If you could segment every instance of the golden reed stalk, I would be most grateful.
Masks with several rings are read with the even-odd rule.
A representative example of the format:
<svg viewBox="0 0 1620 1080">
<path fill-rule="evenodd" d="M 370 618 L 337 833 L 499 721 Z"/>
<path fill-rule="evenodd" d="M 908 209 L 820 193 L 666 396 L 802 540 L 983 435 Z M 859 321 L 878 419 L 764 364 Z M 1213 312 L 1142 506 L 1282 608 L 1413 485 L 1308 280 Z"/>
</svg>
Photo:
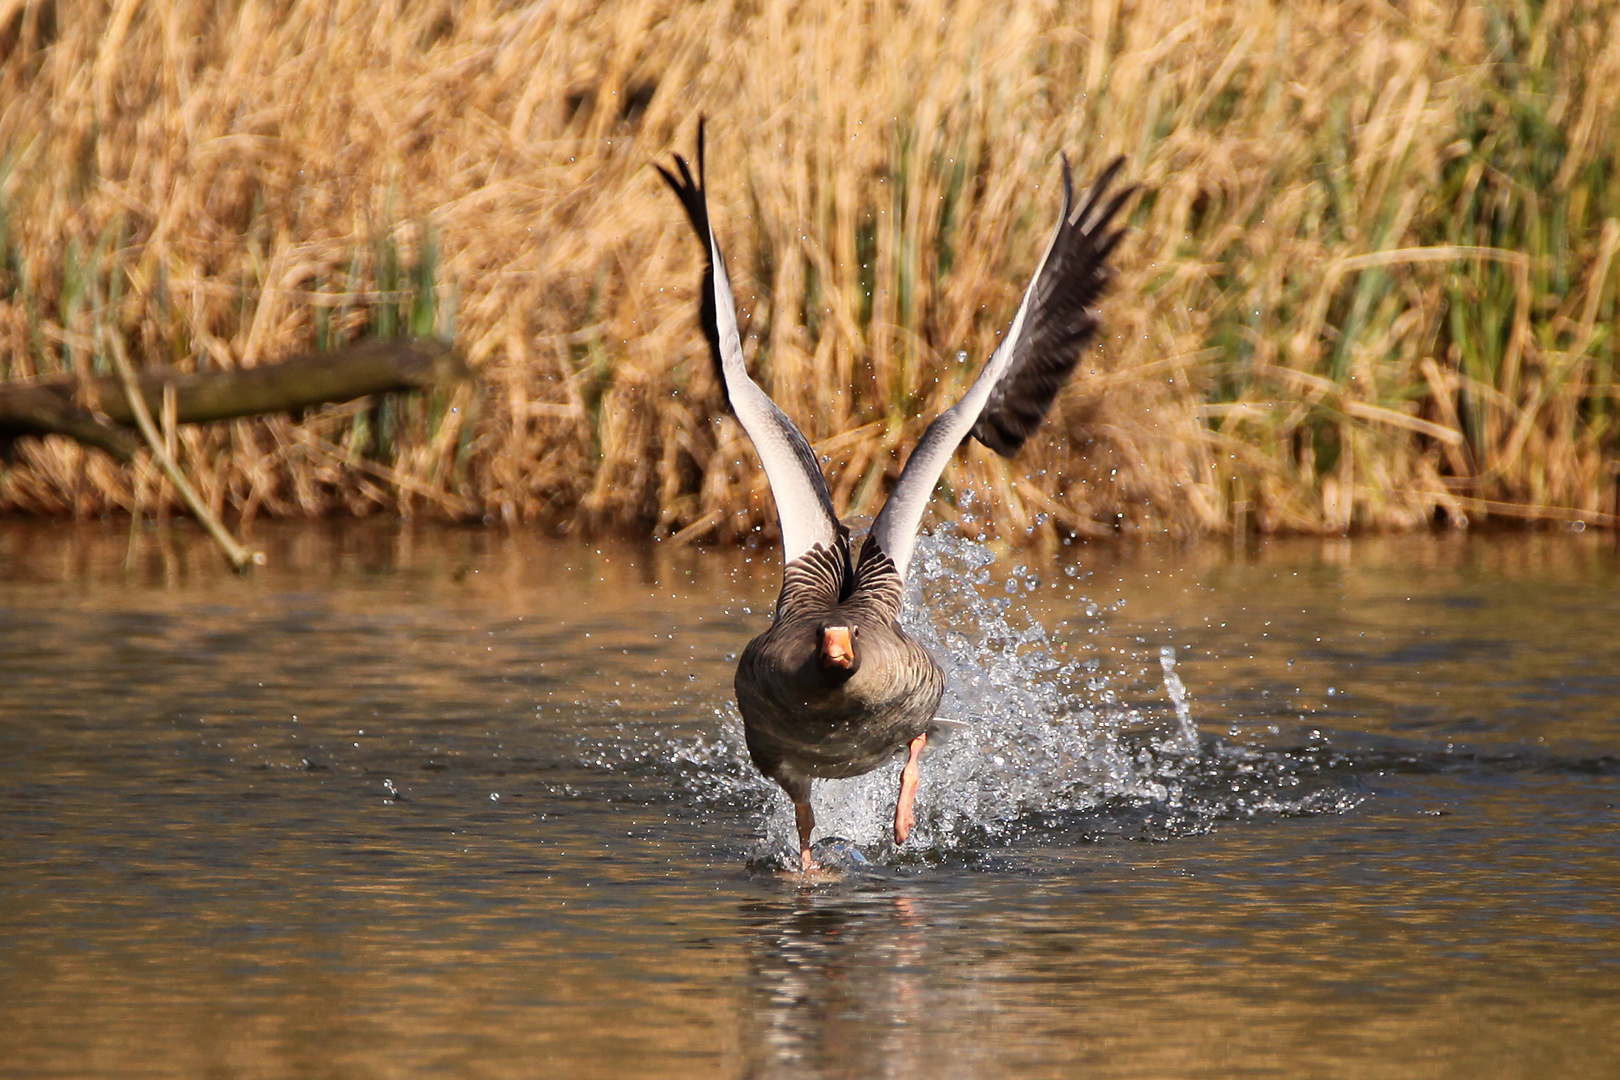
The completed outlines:
<svg viewBox="0 0 1620 1080">
<path fill-rule="evenodd" d="M 696 319 L 697 245 L 648 163 L 690 148 L 696 116 L 710 117 L 713 212 L 748 321 L 747 346 L 758 377 L 824 453 L 839 510 L 869 513 L 899 469 L 897 454 L 965 383 L 1008 321 L 1055 214 L 1060 149 L 1086 174 L 1116 152 L 1145 186 L 1104 312 L 1107 331 L 1041 437 L 1011 466 L 972 446 L 949 473 L 938 515 L 971 519 L 970 489 L 997 508 L 982 524 L 1009 535 L 1401 528 L 1503 514 L 1610 523 L 1616 510 L 1616 319 L 1620 272 L 1620 0 L 1569 3 L 1196 0 L 869 3 L 503 2 L 0 0 L 0 377 L 107 370 L 114 335 L 141 362 L 243 367 L 353 336 L 451 330 L 482 379 L 480 392 L 182 429 L 179 454 L 206 502 L 223 514 L 462 513 L 574 532 L 603 529 L 735 538 L 772 525 L 767 490 L 744 436 L 720 410 Z M 0 473 L 0 511 L 87 514 L 167 505 L 174 495 L 154 474 L 56 439 L 24 442 Z"/>
</svg>

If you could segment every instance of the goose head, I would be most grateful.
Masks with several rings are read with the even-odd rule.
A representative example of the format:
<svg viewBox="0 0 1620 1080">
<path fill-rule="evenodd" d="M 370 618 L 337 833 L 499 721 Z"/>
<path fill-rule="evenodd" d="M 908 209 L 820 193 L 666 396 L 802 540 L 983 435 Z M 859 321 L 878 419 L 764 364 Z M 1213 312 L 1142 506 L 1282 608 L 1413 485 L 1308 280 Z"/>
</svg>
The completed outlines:
<svg viewBox="0 0 1620 1080">
<path fill-rule="evenodd" d="M 824 679 L 834 683 L 842 683 L 854 675 L 860 666 L 860 657 L 856 647 L 860 629 L 852 625 L 824 625 L 817 628 L 817 664 Z"/>
</svg>

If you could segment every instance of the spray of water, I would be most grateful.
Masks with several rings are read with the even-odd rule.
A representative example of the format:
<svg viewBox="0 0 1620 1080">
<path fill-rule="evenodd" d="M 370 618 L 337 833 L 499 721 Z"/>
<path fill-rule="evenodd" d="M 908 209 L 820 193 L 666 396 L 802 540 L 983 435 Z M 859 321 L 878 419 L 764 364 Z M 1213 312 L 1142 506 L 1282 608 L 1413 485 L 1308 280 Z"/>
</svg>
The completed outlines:
<svg viewBox="0 0 1620 1080">
<path fill-rule="evenodd" d="M 929 860 L 989 846 L 1042 822 L 1088 814 L 1151 812 L 1160 828 L 1175 834 L 1200 831 L 1220 817 L 1343 811 L 1360 800 L 1342 789 L 1301 782 L 1314 763 L 1212 740 L 1202 743 L 1171 646 L 1158 651 L 1166 709 L 1150 715 L 1123 700 L 1120 689 L 1133 681 L 1123 671 L 1107 671 L 1098 657 L 1072 658 L 1029 613 L 1020 596 L 1041 587 L 1036 577 L 1019 567 L 998 590 L 989 569 L 995 556 L 982 545 L 956 536 L 922 537 L 914 558 L 903 625 L 938 661 L 948 676 L 939 732 L 924 757 L 915 831 L 903 850 L 894 847 L 890 830 L 902 759 L 859 778 L 815 782 L 813 790 L 819 837 L 841 837 L 874 862 Z M 730 703 L 718 710 L 719 736 L 677 739 L 661 747 L 662 768 L 675 767 L 685 796 L 705 806 L 764 806 L 766 823 L 754 859 L 769 866 L 796 863 L 796 837 L 790 803 L 776 786 L 757 774 L 748 760 L 739 716 Z M 1107 610 L 1082 599 L 1074 612 L 1100 633 Z"/>
<path fill-rule="evenodd" d="M 1160 648 L 1160 658 L 1166 692 L 1174 706 L 1177 720 L 1187 753 L 1196 755 L 1199 750 L 1198 734 L 1193 722 L 1188 694 L 1184 684 L 1175 668 L 1175 649 L 1167 645 Z"/>
<path fill-rule="evenodd" d="M 917 806 L 918 827 L 906 850 L 927 855 L 992 840 L 1032 814 L 1092 808 L 1110 799 L 1179 801 L 1178 778 L 1165 773 L 1155 745 L 1125 737 L 1145 724 L 1142 715 L 1123 706 L 1099 662 L 1065 658 L 1044 627 L 1017 602 L 1017 594 L 1040 587 L 1032 576 L 1016 571 L 998 596 L 989 569 L 994 557 L 987 547 L 959 537 L 924 537 L 915 556 L 903 626 L 909 634 L 930 650 L 947 674 L 947 691 L 939 714 L 946 722 L 924 759 Z M 872 858 L 895 859 L 890 831 L 901 763 L 898 759 L 872 773 L 848 780 L 817 782 L 813 794 L 822 833 L 846 838 Z M 794 836 L 791 811 L 784 798 L 775 798 L 764 845 L 769 852 L 788 849 Z M 1103 612 L 1091 604 L 1085 610 L 1098 619 Z"/>
</svg>

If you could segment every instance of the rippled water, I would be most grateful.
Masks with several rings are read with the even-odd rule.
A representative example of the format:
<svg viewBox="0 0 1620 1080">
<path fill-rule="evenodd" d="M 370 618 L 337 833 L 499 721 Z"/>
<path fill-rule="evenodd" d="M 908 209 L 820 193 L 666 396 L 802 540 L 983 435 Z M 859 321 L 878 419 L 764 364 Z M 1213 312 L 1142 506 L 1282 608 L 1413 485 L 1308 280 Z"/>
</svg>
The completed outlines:
<svg viewBox="0 0 1620 1080">
<path fill-rule="evenodd" d="M 0 1076 L 851 1076 L 1610 1076 L 1620 1063 L 1620 557 L 1606 536 L 1427 537 L 1130 551 L 1090 546 L 998 560 L 966 541 L 930 541 L 917 562 L 928 612 L 910 623 L 948 665 L 952 738 L 925 757 L 917 839 L 897 853 L 884 837 L 897 781 L 891 770 L 816 790 L 830 857 L 857 863 L 840 882 L 807 888 L 775 872 L 791 831 L 780 798 L 747 764 L 729 691 L 733 656 L 767 619 L 777 580 L 770 556 L 554 543 L 487 530 L 285 527 L 262 537 L 271 564 L 244 582 L 187 535 L 0 523 Z"/>
</svg>

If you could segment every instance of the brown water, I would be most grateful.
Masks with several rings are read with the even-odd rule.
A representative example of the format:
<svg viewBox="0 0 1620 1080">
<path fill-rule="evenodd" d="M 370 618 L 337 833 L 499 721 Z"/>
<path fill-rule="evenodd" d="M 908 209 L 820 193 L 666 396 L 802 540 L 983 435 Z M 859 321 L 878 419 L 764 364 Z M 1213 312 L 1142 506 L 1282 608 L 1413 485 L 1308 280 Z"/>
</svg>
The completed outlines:
<svg viewBox="0 0 1620 1080">
<path fill-rule="evenodd" d="M 1556 1076 L 1620 1076 L 1620 563 L 1611 539 L 1590 534 L 1293 542 L 1248 551 L 1077 547 L 980 571 L 983 548 L 936 543 L 919 562 L 956 686 L 946 709 L 968 727 L 926 761 L 916 849 L 897 854 L 879 838 L 892 777 L 819 788 L 836 857 L 855 864 L 841 882 L 806 888 L 771 871 L 786 838 L 779 806 L 739 753 L 728 657 L 764 624 L 776 585 L 770 556 L 550 543 L 494 531 L 286 528 L 262 536 L 270 565 L 240 581 L 189 536 L 149 532 L 131 553 L 126 529 L 0 524 L 0 1075 L 22 1077 L 468 1077 Z M 1170 691 L 1184 682 L 1198 742 L 1189 746 Z"/>
</svg>

